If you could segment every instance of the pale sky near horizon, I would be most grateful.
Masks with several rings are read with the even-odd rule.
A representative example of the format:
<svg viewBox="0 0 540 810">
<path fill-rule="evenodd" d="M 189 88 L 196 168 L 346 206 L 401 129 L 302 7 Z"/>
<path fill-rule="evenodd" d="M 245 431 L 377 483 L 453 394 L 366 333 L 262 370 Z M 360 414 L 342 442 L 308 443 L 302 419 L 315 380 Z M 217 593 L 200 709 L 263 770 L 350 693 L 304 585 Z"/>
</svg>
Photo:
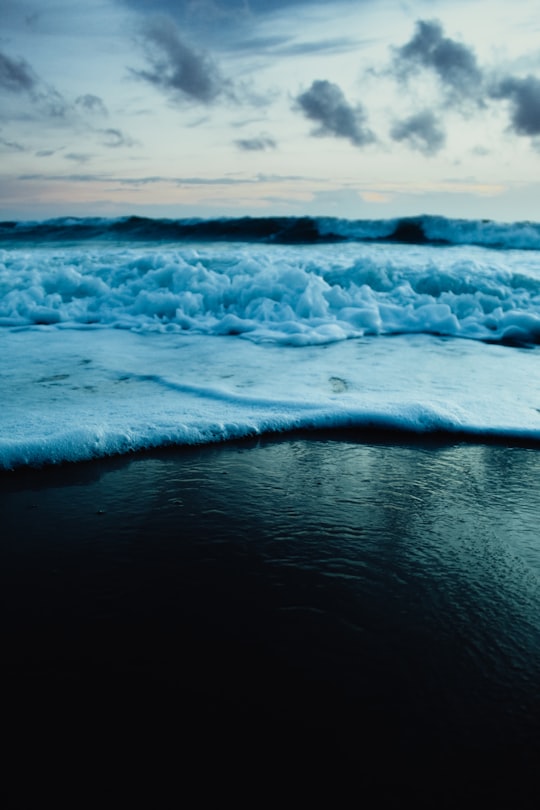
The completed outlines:
<svg viewBox="0 0 540 810">
<path fill-rule="evenodd" d="M 533 0 L 336 0 L 107 0 L 0 0 L 0 219 L 42 219 L 58 216 L 159 216 L 326 215 L 357 218 L 381 218 L 428 213 L 456 217 L 540 221 L 540 6 Z"/>
</svg>

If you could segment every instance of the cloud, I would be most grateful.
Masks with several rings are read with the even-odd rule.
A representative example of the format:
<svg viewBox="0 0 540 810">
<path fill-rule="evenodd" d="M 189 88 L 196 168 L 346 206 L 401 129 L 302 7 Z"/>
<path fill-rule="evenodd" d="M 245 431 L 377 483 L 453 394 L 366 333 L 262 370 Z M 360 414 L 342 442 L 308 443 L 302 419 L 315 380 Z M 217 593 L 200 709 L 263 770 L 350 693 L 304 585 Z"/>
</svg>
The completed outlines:
<svg viewBox="0 0 540 810">
<path fill-rule="evenodd" d="M 366 115 L 361 105 L 352 106 L 347 101 L 341 89 L 338 85 L 325 80 L 315 80 L 308 90 L 298 96 L 296 100 L 298 106 L 305 116 L 319 124 L 318 128 L 312 133 L 316 136 L 332 136 L 345 138 L 349 140 L 356 146 L 363 146 L 373 142 L 375 138 L 374 134 L 366 127 Z"/>
<path fill-rule="evenodd" d="M 99 131 L 104 137 L 103 144 L 108 147 L 115 148 L 123 146 L 127 147 L 131 147 L 135 145 L 135 141 L 130 137 L 124 134 L 121 130 L 114 128 L 107 128 Z"/>
<path fill-rule="evenodd" d="M 30 173 L 17 176 L 17 181 L 30 182 L 42 181 L 86 183 L 91 182 L 101 182 L 109 180 L 111 179 L 104 175 L 103 176 L 91 174 L 49 175 L 51 174 L 37 173 Z"/>
<path fill-rule="evenodd" d="M 536 136 L 540 135 L 540 79 L 530 75 L 524 78 L 507 77 L 501 80 L 491 92 L 492 97 L 498 99 L 509 99 L 511 107 L 511 129 L 519 135 Z"/>
<path fill-rule="evenodd" d="M 79 163 L 86 163 L 92 159 L 92 155 L 87 153 L 75 153 L 71 152 L 65 154 L 64 157 L 69 160 Z"/>
<path fill-rule="evenodd" d="M 63 97 L 58 91 L 51 87 L 44 86 L 43 90 L 36 94 L 34 100 L 38 103 L 40 108 L 45 115 L 51 118 L 68 118 L 72 112 L 72 106 Z"/>
<path fill-rule="evenodd" d="M 236 186 L 259 185 L 263 183 L 299 182 L 306 181 L 305 177 L 298 175 L 271 175 L 259 174 L 250 177 L 226 176 L 202 177 L 194 176 L 190 177 L 166 176 L 155 175 L 136 177 L 119 177 L 114 175 L 102 173 L 51 174 L 35 172 L 19 175 L 16 180 L 20 181 L 75 182 L 91 182 L 113 184 L 117 187 L 130 187 L 149 186 L 159 184 L 182 187 L 187 186 Z M 71 153 L 65 157 L 80 162 L 85 162 L 92 156 L 88 155 L 79 155 Z"/>
<path fill-rule="evenodd" d="M 345 53 L 358 50 L 359 45 L 359 41 L 346 37 L 330 39 L 323 40 L 284 44 L 279 47 L 275 48 L 276 55 L 285 56 L 302 56 L 308 54 L 336 54 Z"/>
<path fill-rule="evenodd" d="M 445 133 L 434 113 L 428 110 L 424 110 L 394 124 L 390 133 L 393 140 L 398 141 L 405 141 L 413 148 L 428 156 L 433 155 L 443 147 L 445 142 Z"/>
<path fill-rule="evenodd" d="M 242 151 L 263 151 L 267 149 L 276 149 L 276 143 L 274 139 L 268 136 L 260 135 L 262 136 L 244 139 L 239 139 L 234 141 L 235 145 Z"/>
<path fill-rule="evenodd" d="M 352 38 L 346 37 L 304 42 L 298 42 L 291 36 L 259 36 L 243 39 L 233 39 L 234 52 L 253 53 L 259 56 L 263 53 L 272 56 L 301 56 L 313 54 L 337 54 L 357 51 L 362 42 Z"/>
<path fill-rule="evenodd" d="M 196 18 L 203 16 L 212 22 L 226 14 L 249 13 L 244 0 L 120 0 L 126 5 L 138 11 L 145 12 L 155 12 L 157 8 L 161 13 L 165 13 L 183 18 Z"/>
<path fill-rule="evenodd" d="M 322 4 L 328 0 L 119 0 L 125 5 L 139 12 L 154 12 L 158 11 L 175 17 L 183 22 L 187 22 L 213 25 L 217 22 L 230 21 L 234 23 L 252 20 L 254 16 L 267 13 L 271 14 L 279 10 L 306 4 Z"/>
<path fill-rule="evenodd" d="M 142 32 L 141 39 L 150 67 L 148 70 L 133 70 L 134 75 L 152 84 L 175 98 L 182 98 L 204 103 L 212 102 L 229 88 L 229 83 L 221 76 L 217 67 L 209 57 L 186 44 L 180 36 L 177 26 L 172 19 L 164 16 L 155 16 L 148 22 Z"/>
<path fill-rule="evenodd" d="M 0 51 L 0 86 L 9 91 L 17 93 L 24 92 L 30 92 L 35 89 L 38 83 L 37 77 L 30 65 L 23 59 L 13 59 Z"/>
<path fill-rule="evenodd" d="M 17 104 L 31 104 L 32 116 L 37 111 L 50 118 L 60 118 L 65 116 L 68 110 L 68 106 L 60 93 L 40 79 L 28 62 L 22 58 L 13 58 L 0 51 L 0 88 L 19 97 Z"/>
<path fill-rule="evenodd" d="M 119 0 L 124 4 L 139 11 L 154 10 L 158 8 L 171 14 L 175 13 L 193 17 L 203 16 L 211 21 L 226 15 L 231 15 L 236 19 L 244 17 L 250 17 L 254 14 L 274 13 L 278 10 L 305 5 L 326 5 L 328 0 Z M 356 4 L 359 0 L 347 0 Z"/>
<path fill-rule="evenodd" d="M 454 101 L 462 101 L 466 99 L 474 99 L 480 103 L 484 76 L 478 65 L 474 51 L 462 43 L 444 36 L 442 24 L 435 20 L 429 21 L 419 20 L 416 24 L 416 31 L 410 41 L 403 46 L 395 50 L 394 66 L 397 73 L 407 77 L 411 73 L 425 69 L 433 71 Z"/>
<path fill-rule="evenodd" d="M 519 136 L 528 136 L 533 139 L 532 146 L 537 150 L 540 136 L 540 79 L 532 75 L 517 77 L 511 75 L 495 77 L 490 69 L 480 68 L 473 50 L 460 42 L 446 37 L 441 22 L 418 20 L 413 37 L 403 46 L 394 50 L 393 73 L 399 77 L 408 78 L 411 74 L 429 71 L 435 75 L 445 91 L 445 101 L 462 108 L 462 112 L 470 113 L 470 102 L 484 109 L 488 102 L 509 101 L 510 131 Z M 427 155 L 434 154 L 444 144 L 444 134 L 433 115 L 425 111 L 394 125 L 390 133 L 394 140 L 406 140 L 413 147 Z"/>
<path fill-rule="evenodd" d="M 78 97 L 75 101 L 75 105 L 81 108 L 86 112 L 87 112 L 104 116 L 108 116 L 108 112 L 106 106 L 101 98 L 92 94 L 86 94 Z"/>
<path fill-rule="evenodd" d="M 3 147 L 9 151 L 22 152 L 26 151 L 25 147 L 21 144 L 15 141 L 11 141 L 0 136 L 0 149 Z"/>
</svg>

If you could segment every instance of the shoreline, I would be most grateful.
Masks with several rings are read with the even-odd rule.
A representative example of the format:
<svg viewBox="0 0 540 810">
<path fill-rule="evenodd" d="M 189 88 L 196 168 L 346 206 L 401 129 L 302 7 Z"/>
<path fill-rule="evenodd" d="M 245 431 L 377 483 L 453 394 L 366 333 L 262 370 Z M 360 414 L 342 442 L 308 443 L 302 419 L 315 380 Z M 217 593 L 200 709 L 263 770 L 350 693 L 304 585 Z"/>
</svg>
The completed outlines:
<svg viewBox="0 0 540 810">
<path fill-rule="evenodd" d="M 179 456 L 206 449 L 218 449 L 255 448 L 261 444 L 275 443 L 279 444 L 298 440 L 332 442 L 344 442 L 361 445 L 396 446 L 433 449 L 456 446 L 514 448 L 535 451 L 540 450 L 540 438 L 535 435 L 520 435 L 512 430 L 505 434 L 498 431 L 450 430 L 438 429 L 422 431 L 407 430 L 400 427 L 367 424 L 359 426 L 296 428 L 250 434 L 243 436 L 189 444 L 168 443 L 73 460 L 67 460 L 38 463 L 19 464 L 13 467 L 0 467 L 0 482 L 7 483 L 30 476 L 35 477 L 67 473 L 66 483 L 71 478 L 69 474 L 85 467 L 113 466 L 154 457 Z"/>
</svg>

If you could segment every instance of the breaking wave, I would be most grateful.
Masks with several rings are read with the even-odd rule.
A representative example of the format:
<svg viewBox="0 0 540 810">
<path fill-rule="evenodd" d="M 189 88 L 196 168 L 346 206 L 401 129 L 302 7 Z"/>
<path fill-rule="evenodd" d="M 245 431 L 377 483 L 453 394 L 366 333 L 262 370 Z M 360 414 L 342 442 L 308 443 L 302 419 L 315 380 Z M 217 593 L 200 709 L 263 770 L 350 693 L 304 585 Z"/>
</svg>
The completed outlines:
<svg viewBox="0 0 540 810">
<path fill-rule="evenodd" d="M 313 244 L 329 242 L 389 242 L 424 245 L 477 245 L 500 249 L 540 249 L 540 223 L 529 222 L 501 223 L 490 220 L 466 220 L 427 215 L 423 216 L 377 220 L 350 220 L 328 217 L 251 217 L 208 219 L 157 219 L 133 216 L 110 219 L 106 218 L 78 218 L 68 217 L 39 221 L 0 221 L 0 242 L 41 242 L 95 240 L 132 241 L 232 241 L 289 244 Z"/>
<path fill-rule="evenodd" d="M 139 332 L 186 332 L 214 335 L 239 335 L 251 341 L 299 345 L 329 343 L 367 335 L 422 333 L 517 345 L 540 345 L 540 254 L 530 251 L 499 252 L 485 248 L 457 246 L 444 252 L 432 246 L 389 245 L 352 243 L 307 245 L 226 244 L 218 242 L 193 244 L 113 245 L 78 242 L 0 250 L 0 326 L 16 328 L 50 327 L 69 328 L 119 328 Z"/>
</svg>

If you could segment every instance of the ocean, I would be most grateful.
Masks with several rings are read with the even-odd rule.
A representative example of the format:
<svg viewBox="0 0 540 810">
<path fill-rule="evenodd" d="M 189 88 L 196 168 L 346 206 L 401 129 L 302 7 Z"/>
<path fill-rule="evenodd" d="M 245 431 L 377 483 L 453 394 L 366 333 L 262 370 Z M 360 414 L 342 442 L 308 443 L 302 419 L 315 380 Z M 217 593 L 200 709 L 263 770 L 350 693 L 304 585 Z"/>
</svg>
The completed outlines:
<svg viewBox="0 0 540 810">
<path fill-rule="evenodd" d="M 5 667 L 21 706 L 31 694 L 88 699 L 94 707 L 129 701 L 149 723 L 149 704 L 167 694 L 167 712 L 198 740 L 219 740 L 219 757 L 224 758 L 231 728 L 244 730 L 243 757 L 278 738 L 281 752 L 330 752 L 351 766 L 395 773 L 398 762 L 464 763 L 516 761 L 533 772 L 540 747 L 540 224 L 454 220 L 426 217 L 377 221 L 277 217 L 212 220 L 80 219 L 0 223 L 0 427 L 1 587 L 9 619 L 2 637 Z M 517 806 L 537 805 L 523 771 Z M 485 772 L 475 768 L 477 798 L 486 794 Z M 438 806 L 455 806 L 447 782 Z M 494 764 L 489 783 L 502 789 Z M 378 786 L 392 793 L 392 779 Z"/>
<path fill-rule="evenodd" d="M 40 223 L 0 223 L 0 325 L 2 337 L 1 381 L 6 395 L 1 416 L 0 467 L 5 468 L 82 460 L 161 446 L 205 443 L 304 428 L 389 428 L 406 433 L 436 432 L 537 441 L 540 437 L 540 376 L 538 372 L 540 333 L 540 226 L 528 223 L 509 225 L 427 218 L 365 222 L 289 218 L 198 221 L 63 219 Z"/>
</svg>

